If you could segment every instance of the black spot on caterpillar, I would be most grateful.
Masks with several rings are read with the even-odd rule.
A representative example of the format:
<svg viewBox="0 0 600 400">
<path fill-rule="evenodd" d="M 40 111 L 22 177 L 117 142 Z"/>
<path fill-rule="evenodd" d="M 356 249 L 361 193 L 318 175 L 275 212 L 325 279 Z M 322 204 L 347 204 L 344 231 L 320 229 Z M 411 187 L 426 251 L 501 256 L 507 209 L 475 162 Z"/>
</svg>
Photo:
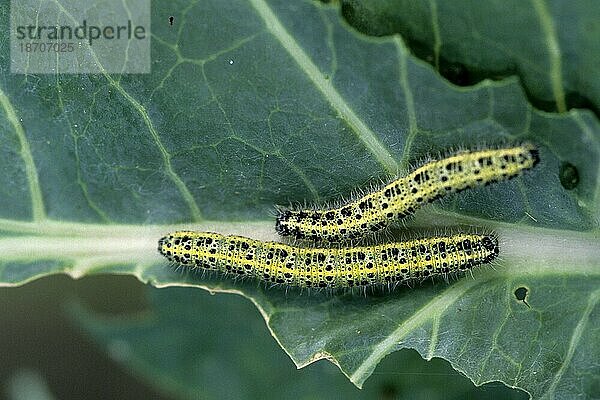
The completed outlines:
<svg viewBox="0 0 600 400">
<path fill-rule="evenodd" d="M 451 273 L 464 272 L 484 263 L 489 263 L 499 255 L 498 238 L 493 234 L 482 235 L 461 233 L 448 236 L 437 236 L 400 242 L 367 246 L 309 247 L 299 247 L 277 242 L 264 242 L 238 236 L 228 236 L 207 232 L 179 231 L 167 235 L 159 240 L 158 251 L 173 263 L 192 268 L 217 271 L 238 276 L 251 277 L 274 284 L 284 284 L 297 287 L 336 288 L 361 287 L 373 285 L 401 283 L 433 276 L 446 276 Z"/>
<path fill-rule="evenodd" d="M 534 145 L 526 143 L 515 147 L 462 152 L 443 159 L 428 162 L 407 175 L 394 180 L 378 190 L 336 208 L 321 210 L 300 210 L 280 209 L 276 221 L 276 231 L 283 236 L 291 236 L 297 239 L 318 241 L 323 240 L 333 242 L 364 237 L 384 229 L 394 221 L 412 214 L 420 207 L 444 196 L 449 193 L 453 193 L 510 179 L 519 175 L 522 171 L 533 168 L 539 161 L 539 153 Z"/>
</svg>

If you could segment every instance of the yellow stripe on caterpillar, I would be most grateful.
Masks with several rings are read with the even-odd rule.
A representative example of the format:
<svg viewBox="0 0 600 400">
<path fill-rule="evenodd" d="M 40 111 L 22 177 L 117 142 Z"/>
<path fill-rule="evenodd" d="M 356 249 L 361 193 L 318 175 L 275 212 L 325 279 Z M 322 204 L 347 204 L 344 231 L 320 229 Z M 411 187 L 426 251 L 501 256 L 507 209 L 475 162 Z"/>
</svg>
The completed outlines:
<svg viewBox="0 0 600 400">
<path fill-rule="evenodd" d="M 300 210 L 280 209 L 276 222 L 276 231 L 283 236 L 289 236 L 302 240 L 306 239 L 316 241 L 323 240 L 334 242 L 365 237 L 389 226 L 393 221 L 413 214 L 418 208 L 448 194 L 509 179 L 517 176 L 525 170 L 533 168 L 539 161 L 539 153 L 534 145 L 526 143 L 513 147 L 462 152 L 446 158 L 428 162 L 407 175 L 391 182 L 382 188 L 336 208 L 321 210 Z"/>
<path fill-rule="evenodd" d="M 445 236 L 436 236 L 400 242 L 367 246 L 301 247 L 275 242 L 264 242 L 238 236 L 228 236 L 207 232 L 179 231 L 167 235 L 159 240 L 158 251 L 173 263 L 195 269 L 211 270 L 238 276 L 252 277 L 266 282 L 298 287 L 335 288 L 403 283 L 432 276 L 446 276 L 451 273 L 467 271 L 475 266 L 490 262 L 496 258 L 499 252 L 498 239 L 494 234 L 472 234 L 462 233 Z"/>
</svg>

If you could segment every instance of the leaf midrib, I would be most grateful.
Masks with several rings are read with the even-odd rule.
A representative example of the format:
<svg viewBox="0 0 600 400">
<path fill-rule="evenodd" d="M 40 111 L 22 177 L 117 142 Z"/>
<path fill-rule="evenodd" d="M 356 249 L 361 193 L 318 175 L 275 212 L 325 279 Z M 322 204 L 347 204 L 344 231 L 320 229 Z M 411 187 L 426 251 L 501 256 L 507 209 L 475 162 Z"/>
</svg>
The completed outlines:
<svg viewBox="0 0 600 400">
<path fill-rule="evenodd" d="M 42 260 L 52 259 L 65 260 L 110 256 L 125 264 L 133 262 L 158 263 L 162 260 L 156 251 L 156 243 L 164 234 L 178 230 L 188 230 L 211 231 L 226 235 L 235 234 L 263 241 L 281 241 L 274 231 L 272 221 L 222 222 L 211 221 L 195 224 L 173 225 L 106 225 L 60 222 L 49 220 L 38 222 L 27 222 L 4 219 L 0 219 L 0 230 L 12 234 L 0 239 L 0 254 L 3 254 L 3 261 Z M 599 231 L 584 232 L 564 231 L 515 225 L 506 223 L 494 223 L 495 230 L 501 237 L 501 264 L 507 264 L 499 273 L 519 273 L 529 275 L 559 274 L 563 273 L 595 275 L 600 274 L 598 263 L 600 259 Z M 453 215 L 441 214 L 437 219 L 442 221 L 452 219 Z M 475 223 L 470 219 L 471 224 L 477 226 L 490 226 L 490 221 Z M 572 266 L 567 272 L 564 268 L 565 264 Z"/>
</svg>

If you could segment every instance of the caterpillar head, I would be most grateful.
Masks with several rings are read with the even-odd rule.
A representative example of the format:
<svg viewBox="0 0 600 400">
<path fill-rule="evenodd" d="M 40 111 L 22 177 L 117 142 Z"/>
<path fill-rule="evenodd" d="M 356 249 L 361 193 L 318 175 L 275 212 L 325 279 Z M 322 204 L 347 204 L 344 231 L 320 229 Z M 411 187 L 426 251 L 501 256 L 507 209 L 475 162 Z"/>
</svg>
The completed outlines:
<svg viewBox="0 0 600 400">
<path fill-rule="evenodd" d="M 276 218 L 276 222 L 275 229 L 280 236 L 291 236 L 292 232 L 289 226 L 289 221 L 294 217 L 292 211 L 283 208 L 278 210 L 278 214 Z"/>
</svg>

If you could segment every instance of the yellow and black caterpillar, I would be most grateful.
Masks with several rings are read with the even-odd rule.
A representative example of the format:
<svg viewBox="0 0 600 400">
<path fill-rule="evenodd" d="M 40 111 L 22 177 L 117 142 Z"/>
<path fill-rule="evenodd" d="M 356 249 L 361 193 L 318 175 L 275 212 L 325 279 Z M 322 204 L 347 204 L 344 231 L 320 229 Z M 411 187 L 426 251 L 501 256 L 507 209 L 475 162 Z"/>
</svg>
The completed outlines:
<svg viewBox="0 0 600 400">
<path fill-rule="evenodd" d="M 478 265 L 491 262 L 499 255 L 498 238 L 492 234 L 483 235 L 462 233 L 446 236 L 437 236 L 400 242 L 367 246 L 298 247 L 276 242 L 264 242 L 238 236 L 226 236 L 215 233 L 186 231 L 179 231 L 167 235 L 159 240 L 158 251 L 172 262 L 193 268 L 216 271 L 237 276 L 253 277 L 266 282 L 299 287 L 334 288 L 362 287 L 371 285 L 400 283 L 435 276 L 445 276 L 452 273 L 466 271 Z"/>
<path fill-rule="evenodd" d="M 412 214 L 422 206 L 448 194 L 509 179 L 517 176 L 523 171 L 533 168 L 539 161 L 539 153 L 534 145 L 526 143 L 520 146 L 464 152 L 439 160 L 430 161 L 403 177 L 398 178 L 380 189 L 336 208 L 321 210 L 297 210 L 281 209 L 276 221 L 276 230 L 280 235 L 309 240 L 335 242 L 351 239 L 361 238 L 384 229 L 394 221 Z"/>
</svg>

